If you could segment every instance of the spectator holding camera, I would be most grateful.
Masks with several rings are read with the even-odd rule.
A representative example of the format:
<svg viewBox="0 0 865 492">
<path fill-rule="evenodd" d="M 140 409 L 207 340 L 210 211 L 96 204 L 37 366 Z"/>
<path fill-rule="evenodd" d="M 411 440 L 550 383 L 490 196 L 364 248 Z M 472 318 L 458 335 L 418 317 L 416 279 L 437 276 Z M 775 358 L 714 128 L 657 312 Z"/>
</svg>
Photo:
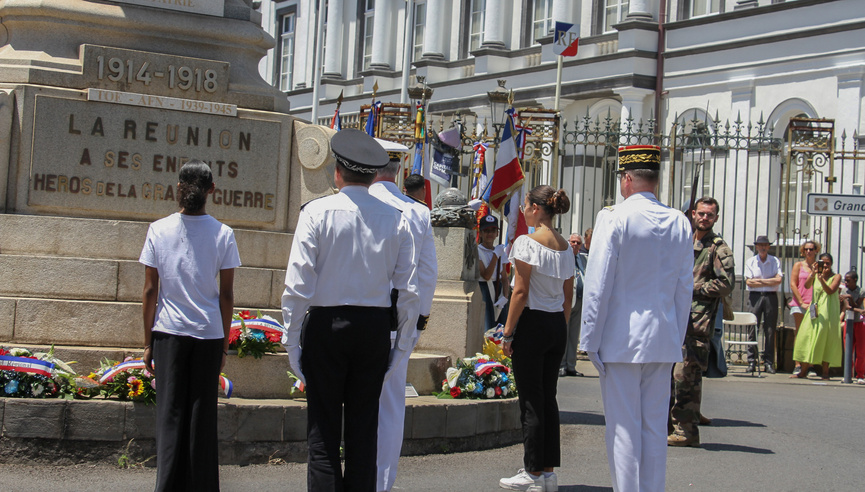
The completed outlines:
<svg viewBox="0 0 865 492">
<path fill-rule="evenodd" d="M 822 380 L 829 380 L 828 368 L 841 366 L 843 349 L 841 340 L 839 288 L 841 283 L 841 275 L 832 271 L 833 259 L 829 253 L 823 253 L 815 263 L 805 284 L 806 288 L 812 288 L 812 301 L 809 305 L 799 329 L 794 346 L 793 358 L 801 365 L 801 371 L 790 378 L 807 378 L 808 368 L 812 365 L 822 364 Z"/>
</svg>

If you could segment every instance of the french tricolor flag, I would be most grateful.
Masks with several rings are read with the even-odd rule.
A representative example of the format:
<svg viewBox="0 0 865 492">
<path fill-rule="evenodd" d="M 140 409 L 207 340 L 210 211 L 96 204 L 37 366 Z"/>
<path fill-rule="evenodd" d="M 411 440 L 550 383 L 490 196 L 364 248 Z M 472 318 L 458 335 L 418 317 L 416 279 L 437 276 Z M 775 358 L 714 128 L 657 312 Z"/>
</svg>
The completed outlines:
<svg viewBox="0 0 865 492">
<path fill-rule="evenodd" d="M 518 155 L 512 112 L 509 110 L 501 141 L 500 147 L 496 156 L 495 168 L 490 189 L 490 205 L 497 210 L 501 210 L 502 206 L 508 199 L 513 191 L 522 185 L 524 181 L 524 176 Z"/>
</svg>

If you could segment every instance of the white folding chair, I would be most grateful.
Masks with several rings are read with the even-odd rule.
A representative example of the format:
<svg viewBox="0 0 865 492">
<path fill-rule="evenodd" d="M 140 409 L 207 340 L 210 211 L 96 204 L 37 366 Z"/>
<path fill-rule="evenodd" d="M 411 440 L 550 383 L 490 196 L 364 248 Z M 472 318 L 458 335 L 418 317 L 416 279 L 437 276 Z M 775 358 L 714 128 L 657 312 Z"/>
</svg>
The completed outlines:
<svg viewBox="0 0 865 492">
<path fill-rule="evenodd" d="M 736 351 L 739 360 L 742 361 L 742 355 L 747 353 L 748 347 L 753 346 L 757 352 L 756 368 L 758 377 L 760 375 L 761 365 L 758 343 L 756 340 L 752 341 L 749 336 L 749 327 L 753 326 L 756 335 L 758 333 L 757 316 L 750 312 L 734 312 L 734 320 L 724 320 L 724 341 L 727 347 L 726 352 L 728 362 L 732 365 L 733 346 L 738 346 L 739 350 Z"/>
</svg>

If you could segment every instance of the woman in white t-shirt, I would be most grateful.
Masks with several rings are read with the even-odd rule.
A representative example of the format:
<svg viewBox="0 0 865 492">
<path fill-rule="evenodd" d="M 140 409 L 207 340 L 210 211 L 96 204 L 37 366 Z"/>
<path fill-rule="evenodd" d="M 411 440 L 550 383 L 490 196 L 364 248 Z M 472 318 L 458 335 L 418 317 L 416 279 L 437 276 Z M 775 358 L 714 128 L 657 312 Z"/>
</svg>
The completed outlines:
<svg viewBox="0 0 865 492">
<path fill-rule="evenodd" d="M 534 486 L 547 491 L 557 491 L 557 478 L 553 468 L 560 465 L 559 413 L 556 399 L 558 371 L 566 346 L 567 320 L 570 314 L 575 270 L 574 255 L 567 240 L 551 226 L 554 215 L 566 213 L 571 205 L 564 190 L 542 185 L 531 190 L 527 195 L 522 209 L 527 225 L 534 228 L 534 233 L 516 238 L 510 253 L 510 259 L 516 270 L 507 323 L 504 328 L 503 349 L 505 354 L 511 356 L 519 399 L 524 442 L 524 468 L 513 477 L 500 479 L 500 486 L 507 489 L 524 490 Z"/>
<path fill-rule="evenodd" d="M 144 336 L 145 340 L 144 361 L 147 369 L 156 375 L 157 401 L 156 418 L 157 474 L 156 490 L 218 490 L 217 392 L 219 375 L 225 363 L 233 306 L 233 269 L 241 265 L 233 230 L 205 213 L 206 198 L 215 190 L 211 169 L 201 160 L 191 160 L 180 169 L 177 197 L 181 210 L 150 225 L 139 261 L 145 265 L 145 280 L 143 298 Z"/>
</svg>

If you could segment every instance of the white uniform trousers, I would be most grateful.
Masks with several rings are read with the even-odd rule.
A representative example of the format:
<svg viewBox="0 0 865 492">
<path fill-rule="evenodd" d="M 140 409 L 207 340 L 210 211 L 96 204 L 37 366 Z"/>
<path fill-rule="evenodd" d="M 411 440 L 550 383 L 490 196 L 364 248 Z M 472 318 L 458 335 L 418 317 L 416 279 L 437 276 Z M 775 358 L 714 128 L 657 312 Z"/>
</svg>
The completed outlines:
<svg viewBox="0 0 865 492">
<path fill-rule="evenodd" d="M 617 492 L 662 492 L 665 488 L 667 445 L 667 416 L 669 408 L 671 369 L 672 363 L 605 363 L 605 376 L 599 376 L 606 422 L 606 444 L 613 489 Z"/>
<path fill-rule="evenodd" d="M 397 470 L 403 438 L 405 414 L 405 390 L 409 357 L 405 357 L 395 369 L 393 375 L 383 385 L 380 398 L 377 445 L 377 452 L 376 491 L 382 492 L 391 490 L 397 475 Z M 409 350 L 413 351 L 418 341 L 417 336 L 413 341 Z"/>
</svg>

